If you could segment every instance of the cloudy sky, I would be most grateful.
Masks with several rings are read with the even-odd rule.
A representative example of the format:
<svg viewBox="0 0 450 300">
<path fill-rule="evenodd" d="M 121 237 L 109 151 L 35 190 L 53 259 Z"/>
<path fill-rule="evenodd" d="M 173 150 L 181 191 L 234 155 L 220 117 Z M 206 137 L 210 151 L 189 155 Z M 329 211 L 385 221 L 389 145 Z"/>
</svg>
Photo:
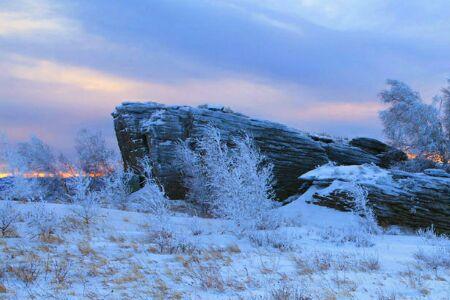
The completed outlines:
<svg viewBox="0 0 450 300">
<path fill-rule="evenodd" d="M 112 144 L 114 139 L 110 114 L 119 103 L 128 100 L 157 101 L 162 103 L 198 105 L 204 103 L 223 104 L 251 116 L 279 121 L 300 129 L 350 137 L 359 135 L 383 137 L 376 113 L 382 108 L 376 98 L 387 78 L 403 80 L 421 92 L 426 99 L 436 94 L 450 74 L 450 1 L 403 0 L 393 1 L 371 0 L 194 0 L 190 1 L 140 0 L 119 1 L 101 0 L 60 1 L 42 0 L 1 0 L 0 5 L 0 129 L 16 140 L 26 139 L 32 134 L 38 135 L 60 151 L 70 152 L 74 133 L 81 127 L 95 128 L 103 131 Z"/>
</svg>

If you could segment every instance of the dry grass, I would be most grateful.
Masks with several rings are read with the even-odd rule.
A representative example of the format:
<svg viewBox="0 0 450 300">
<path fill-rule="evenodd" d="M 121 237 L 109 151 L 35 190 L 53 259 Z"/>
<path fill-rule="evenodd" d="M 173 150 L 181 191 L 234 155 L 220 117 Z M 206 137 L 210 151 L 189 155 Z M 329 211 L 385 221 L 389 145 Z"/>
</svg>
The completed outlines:
<svg viewBox="0 0 450 300">
<path fill-rule="evenodd" d="M 321 252 L 315 252 L 311 253 L 304 253 L 293 257 L 294 262 L 300 275 L 310 275 L 319 272 L 327 272 L 332 270 L 339 271 L 371 272 L 379 270 L 380 268 L 379 258 L 376 256 L 363 253 L 343 253 Z"/>
<path fill-rule="evenodd" d="M 7 268 L 7 272 L 13 275 L 18 279 L 28 285 L 36 281 L 42 273 L 43 272 L 42 267 L 40 263 L 40 261 L 26 261 L 28 262 L 23 262 L 19 264 L 16 266 L 9 265 Z"/>
<path fill-rule="evenodd" d="M 62 238 L 57 235 L 52 233 L 48 234 L 44 234 L 43 233 L 39 234 L 39 240 L 44 243 L 51 244 L 61 244 L 65 241 Z"/>
<path fill-rule="evenodd" d="M 273 300 L 313 300 L 310 296 L 305 294 L 304 292 L 297 288 L 292 287 L 285 285 L 282 286 L 274 289 L 270 292 L 269 298 Z"/>
<path fill-rule="evenodd" d="M 15 227 L 12 226 L 7 228 L 6 229 L 1 231 L 1 237 L 4 238 L 19 238 L 20 236 Z"/>
<path fill-rule="evenodd" d="M 87 256 L 91 255 L 95 257 L 97 254 L 95 250 L 93 249 L 88 241 L 81 241 L 83 242 L 79 242 L 77 246 L 78 248 L 78 249 L 83 256 Z"/>
<path fill-rule="evenodd" d="M 197 255 L 190 255 L 187 260 L 179 256 L 178 258 L 182 263 L 185 268 L 185 274 L 193 280 L 198 283 L 201 288 L 208 289 L 213 289 L 219 291 L 225 291 L 226 282 L 222 276 L 222 272 L 223 258 L 222 254 L 218 251 L 212 251 L 201 256 Z"/>
<path fill-rule="evenodd" d="M 52 267 L 51 269 L 53 274 L 53 278 L 52 282 L 61 286 L 66 286 L 68 283 L 69 274 L 71 265 L 67 259 L 59 260 L 55 259 L 52 263 Z"/>
</svg>

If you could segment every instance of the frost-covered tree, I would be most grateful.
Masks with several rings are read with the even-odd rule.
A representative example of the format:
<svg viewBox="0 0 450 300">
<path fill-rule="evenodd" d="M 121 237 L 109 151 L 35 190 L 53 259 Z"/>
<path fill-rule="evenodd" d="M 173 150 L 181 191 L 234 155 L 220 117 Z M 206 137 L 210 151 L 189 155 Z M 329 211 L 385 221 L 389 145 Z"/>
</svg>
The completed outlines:
<svg viewBox="0 0 450 300">
<path fill-rule="evenodd" d="M 20 156 L 22 160 L 22 164 L 21 168 L 25 169 L 26 172 L 35 173 L 40 173 L 57 174 L 57 161 L 49 145 L 48 145 L 36 136 L 34 136 L 27 142 L 23 142 L 18 144 L 17 151 Z"/>
<path fill-rule="evenodd" d="M 68 182 L 69 190 L 69 197 L 74 204 L 77 205 L 73 210 L 73 212 L 86 226 L 95 222 L 99 214 L 100 208 L 100 193 L 92 188 L 92 178 L 88 176 L 81 175 L 70 178 Z"/>
<path fill-rule="evenodd" d="M 188 190 L 188 197 L 191 201 L 201 204 L 210 213 L 216 216 L 235 220 L 239 222 L 250 219 L 256 219 L 261 216 L 274 205 L 272 185 L 273 181 L 272 166 L 259 151 L 249 136 L 234 137 L 229 140 L 223 139 L 219 130 L 214 127 L 207 127 L 203 137 L 196 140 L 191 144 L 187 143 L 182 144 L 180 154 L 184 166 L 185 184 Z"/>
<path fill-rule="evenodd" d="M 77 134 L 75 141 L 75 148 L 78 155 L 78 159 L 81 170 L 87 174 L 103 174 L 109 172 L 111 169 L 111 162 L 114 156 L 114 152 L 108 148 L 105 138 L 101 132 L 92 132 L 86 129 L 82 129 Z"/>
<path fill-rule="evenodd" d="M 442 118 L 443 126 L 445 131 L 447 142 L 447 151 L 449 151 L 450 153 L 450 78 L 448 81 L 448 87 L 442 89 L 441 101 L 442 109 Z"/>
<path fill-rule="evenodd" d="M 388 88 L 380 93 L 380 98 L 382 102 L 389 105 L 387 109 L 380 112 L 380 117 L 384 126 L 384 133 L 393 145 L 408 152 L 413 153 L 421 157 L 428 157 L 432 156 L 444 161 L 448 160 L 448 143 L 445 138 L 442 124 L 439 115 L 438 109 L 434 106 L 423 102 L 419 94 L 411 89 L 407 84 L 394 80 L 387 80 Z"/>
<path fill-rule="evenodd" d="M 8 179 L 8 183 L 0 191 L 0 198 L 4 200 L 23 200 L 30 201 L 42 199 L 45 193 L 43 186 L 36 178 L 27 178 L 23 175 L 31 171 L 30 167 L 37 165 L 43 165 L 40 167 L 45 168 L 52 164 L 42 159 L 49 153 L 44 153 L 42 156 L 38 153 L 35 158 L 32 153 L 36 152 L 34 148 L 35 145 L 42 146 L 42 143 L 36 140 L 33 140 L 28 143 L 23 143 L 19 146 L 13 145 L 8 139 L 6 135 L 2 134 L 0 137 L 0 160 L 5 166 L 7 172 L 12 174 L 12 177 Z"/>
</svg>

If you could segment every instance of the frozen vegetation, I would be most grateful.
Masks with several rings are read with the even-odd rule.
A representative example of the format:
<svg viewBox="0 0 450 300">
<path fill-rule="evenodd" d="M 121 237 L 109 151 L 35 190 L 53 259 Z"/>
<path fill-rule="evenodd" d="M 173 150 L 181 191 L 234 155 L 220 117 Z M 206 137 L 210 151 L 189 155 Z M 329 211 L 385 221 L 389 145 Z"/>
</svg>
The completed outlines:
<svg viewBox="0 0 450 300">
<path fill-rule="evenodd" d="M 382 100 L 391 106 L 381 114 L 388 137 L 397 141 L 400 148 L 414 152 L 418 158 L 386 169 L 371 163 L 338 166 L 331 162 L 304 173 L 299 178 L 310 185 L 306 188 L 298 186 L 300 194 L 289 198 L 284 206 L 275 200 L 273 165 L 246 132 L 225 139 L 216 127 L 207 125 L 203 135 L 171 145 L 178 150 L 169 153 L 182 173 L 186 200 L 169 200 L 157 176 L 156 162 L 148 158 L 140 159 L 133 169 L 125 169 L 106 144 L 102 134 L 81 130 L 75 140 L 77 159 L 74 163 L 63 156 L 57 156 L 47 144 L 35 137 L 26 142 L 13 145 L 4 137 L 0 139 L 0 162 L 8 176 L 0 180 L 0 299 L 272 299 L 276 300 L 339 299 L 450 299 L 450 239 L 442 234 L 437 234 L 433 226 L 416 231 L 406 227 L 382 226 L 378 221 L 383 212 L 397 218 L 382 203 L 409 203 L 412 193 L 419 187 L 420 193 L 435 195 L 446 206 L 445 190 L 450 185 L 447 169 L 450 100 L 447 88 L 439 98 L 445 110 L 441 112 L 421 102 L 419 95 L 401 82 L 390 81 L 391 88 L 381 93 Z M 328 152 L 363 153 L 345 144 L 334 146 L 326 136 L 299 136 L 291 131 L 301 146 L 324 151 L 320 145 L 329 145 Z M 341 189 L 352 198 L 346 212 L 315 204 L 321 199 L 339 205 Z M 143 124 L 150 130 L 165 123 L 160 120 L 164 112 L 158 110 Z M 359 144 L 368 143 L 375 147 L 388 145 L 368 139 L 358 139 Z M 230 113 L 230 109 L 219 106 L 204 106 L 209 110 Z M 414 115 L 429 126 L 422 128 L 411 120 Z M 439 185 L 445 195 L 428 193 Z M 374 192 L 376 197 L 388 197 L 373 205 Z M 408 218 L 415 207 L 406 207 Z M 426 219 L 429 215 L 413 212 Z M 398 171 L 408 169 L 419 173 Z M 379 162 L 378 155 L 370 158 Z M 441 217 L 440 224 L 447 222 Z"/>
<path fill-rule="evenodd" d="M 140 163 L 145 176 L 142 189 L 132 194 L 128 183 L 134 175 L 118 167 L 100 178 L 90 175 L 103 171 L 112 156 L 103 144 L 101 136 L 82 131 L 78 137 L 78 145 L 95 140 L 96 149 L 80 149 L 77 175 L 55 183 L 55 178 L 27 179 L 16 175 L 2 189 L 0 207 L 0 296 L 9 299 L 78 299 L 355 299 L 448 299 L 450 295 L 450 241 L 444 236 L 437 236 L 432 228 L 416 232 L 395 228 L 380 228 L 367 202 L 367 193 L 359 184 L 352 187 L 357 205 L 348 213 L 310 204 L 311 190 L 294 198 L 290 204 L 281 207 L 273 202 L 271 167 L 247 135 L 236 139 L 232 148 L 223 142 L 218 131 L 211 127 L 204 139 L 196 141 L 197 151 L 181 143 L 179 155 L 185 168 L 187 187 L 191 189 L 187 202 L 168 200 L 152 174 L 151 162 L 147 159 Z M 365 182 L 387 182 L 389 177 L 386 171 L 374 166 L 352 166 L 336 168 L 331 164 L 303 175 L 318 180 L 330 177 L 341 179 L 356 176 Z M 23 151 L 12 160 L 24 168 L 33 162 L 38 169 L 48 168 L 57 163 L 45 145 L 36 139 L 26 145 L 22 144 Z M 64 186 L 57 189 L 61 194 L 48 196 L 44 191 L 58 184 Z M 27 155 L 30 151 L 41 155 Z"/>
<path fill-rule="evenodd" d="M 450 240 L 436 236 L 432 230 L 406 234 L 394 229 L 380 232 L 369 231 L 359 224 L 367 222 L 355 214 L 339 212 L 305 203 L 302 197 L 284 207 L 275 209 L 272 213 L 278 218 L 263 229 L 241 227 L 231 220 L 199 217 L 168 210 L 164 214 L 142 213 L 123 210 L 99 208 L 89 213 L 86 219 L 85 209 L 77 204 L 63 204 L 1 201 L 0 208 L 1 237 L 0 242 L 0 296 L 9 299 L 72 299 L 76 298 L 99 299 L 361 299 L 448 299 L 450 295 Z"/>
</svg>

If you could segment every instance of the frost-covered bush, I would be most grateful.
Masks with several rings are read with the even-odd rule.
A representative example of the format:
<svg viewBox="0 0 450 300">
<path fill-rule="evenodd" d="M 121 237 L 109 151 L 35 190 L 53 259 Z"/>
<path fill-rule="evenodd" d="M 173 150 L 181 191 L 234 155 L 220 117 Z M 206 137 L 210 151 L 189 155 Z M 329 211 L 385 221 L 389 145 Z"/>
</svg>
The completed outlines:
<svg viewBox="0 0 450 300">
<path fill-rule="evenodd" d="M 0 192 L 0 199 L 6 200 L 35 201 L 40 201 L 45 197 L 46 193 L 45 189 L 41 185 L 38 179 L 34 178 L 26 178 L 22 176 L 19 175 L 7 178 L 8 182 L 4 186 Z"/>
<path fill-rule="evenodd" d="M 271 247 L 277 249 L 281 251 L 291 251 L 297 249 L 297 242 L 302 238 L 299 234 L 288 230 L 288 228 L 284 228 L 284 230 L 268 231 L 264 230 L 260 230 L 250 231 L 246 233 L 250 241 L 254 246 L 261 247 Z"/>
<path fill-rule="evenodd" d="M 246 220 L 257 220 L 268 210 L 274 207 L 272 185 L 273 179 L 272 166 L 258 150 L 250 137 L 246 135 L 225 140 L 218 129 L 214 127 L 206 127 L 204 136 L 190 143 L 186 143 L 181 146 L 180 156 L 184 166 L 185 184 L 188 189 L 188 199 L 193 202 L 201 204 L 205 211 L 216 216 L 231 219 L 241 223 Z"/>
<path fill-rule="evenodd" d="M 322 250 L 320 251 L 301 251 L 294 256 L 293 259 L 298 269 L 299 273 L 305 275 L 319 272 L 336 271 L 353 271 L 366 272 L 375 271 L 380 269 L 380 264 L 378 255 L 375 253 L 370 253 L 355 251 L 340 251 L 338 252 L 326 250 Z"/>
<path fill-rule="evenodd" d="M 1 237 L 7 237 L 14 236 L 16 233 L 16 223 L 20 221 L 21 215 L 19 211 L 15 209 L 14 205 L 10 202 L 4 201 L 0 201 L 0 231 Z"/>
<path fill-rule="evenodd" d="M 440 244 L 435 246 L 430 250 L 420 249 L 414 253 L 414 258 L 416 259 L 416 263 L 420 266 L 422 266 L 428 269 L 437 270 L 439 269 L 450 270 L 450 244 Z"/>
<path fill-rule="evenodd" d="M 113 207 L 121 209 L 125 209 L 127 205 L 127 198 L 130 194 L 132 192 L 130 183 L 134 175 L 133 173 L 124 169 L 121 164 L 116 164 L 111 172 L 107 174 L 101 178 L 101 195 L 102 199 L 106 206 Z"/>
<path fill-rule="evenodd" d="M 362 230 L 369 234 L 379 234 L 381 231 L 380 227 L 378 226 L 376 217 L 372 209 L 368 204 L 368 194 L 367 190 L 362 187 L 358 185 L 354 185 L 353 189 L 349 190 L 352 194 L 354 201 L 354 205 L 353 212 L 361 216 L 360 223 Z"/>
<path fill-rule="evenodd" d="M 389 89 L 384 90 L 380 94 L 380 98 L 382 102 L 389 105 L 387 109 L 380 112 L 380 117 L 384 126 L 384 131 L 387 137 L 394 146 L 406 151 L 417 155 L 420 157 L 437 159 L 443 162 L 447 162 L 450 158 L 450 146 L 449 135 L 444 133 L 447 129 L 446 121 L 446 112 L 441 120 L 437 106 L 424 103 L 418 93 L 414 91 L 406 84 L 395 80 L 388 80 Z M 444 89 L 444 98 L 448 104 L 449 91 Z"/>
<path fill-rule="evenodd" d="M 188 238 L 188 234 L 184 231 L 180 232 L 167 219 L 163 221 L 157 218 L 150 229 L 148 234 L 149 242 L 153 245 L 150 248 L 152 252 L 164 254 L 172 254 L 177 253 L 190 254 L 195 253 L 200 251 Z"/>
<path fill-rule="evenodd" d="M 59 228 L 60 224 L 60 218 L 43 202 L 35 202 L 33 209 L 27 217 L 27 223 L 30 229 L 32 227 L 32 234 L 41 238 L 41 240 L 50 240 L 52 235 L 56 234 Z"/>
<path fill-rule="evenodd" d="M 145 158 L 140 161 L 140 165 L 144 175 L 144 185 L 139 191 L 135 192 L 130 200 L 136 204 L 139 211 L 147 212 L 155 215 L 162 216 L 168 214 L 168 200 L 165 196 L 164 190 L 161 185 L 157 183 L 153 175 L 153 170 L 151 161 L 149 158 Z"/>
<path fill-rule="evenodd" d="M 69 198 L 74 205 L 75 205 L 72 210 L 75 216 L 81 220 L 83 224 L 88 225 L 96 222 L 100 212 L 100 193 L 92 189 L 92 178 L 88 176 L 83 176 L 82 175 L 73 177 L 68 180 L 69 194 Z"/>
<path fill-rule="evenodd" d="M 328 228 L 320 232 L 320 236 L 323 240 L 332 242 L 338 245 L 353 244 L 357 247 L 370 247 L 374 246 L 373 238 L 371 234 L 367 233 L 367 231 L 363 230 L 358 226 L 349 226 L 341 229 Z"/>
<path fill-rule="evenodd" d="M 285 284 L 284 284 L 272 289 L 270 292 L 270 297 L 267 297 L 267 299 L 274 300 L 309 300 L 313 299 L 311 295 L 303 289 L 289 285 Z"/>
<path fill-rule="evenodd" d="M 406 161 L 400 162 L 394 165 L 393 168 L 396 169 L 407 172 L 418 173 L 420 173 L 427 169 L 430 169 L 439 168 L 438 164 L 429 159 L 418 157 L 419 158 L 411 159 Z"/>
</svg>

